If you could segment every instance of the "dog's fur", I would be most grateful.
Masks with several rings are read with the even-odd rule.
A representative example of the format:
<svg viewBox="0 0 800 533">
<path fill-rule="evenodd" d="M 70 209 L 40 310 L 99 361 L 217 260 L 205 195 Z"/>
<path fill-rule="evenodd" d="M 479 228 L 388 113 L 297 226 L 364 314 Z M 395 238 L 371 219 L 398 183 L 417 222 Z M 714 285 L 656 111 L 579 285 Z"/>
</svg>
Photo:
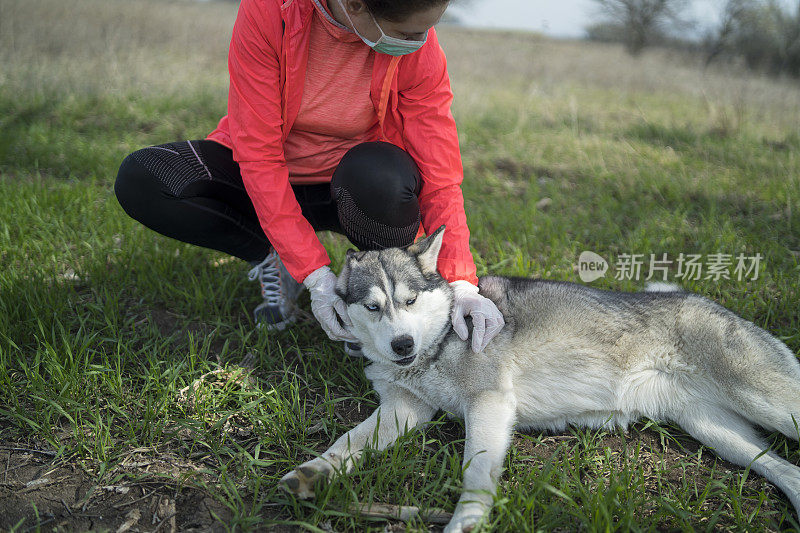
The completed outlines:
<svg viewBox="0 0 800 533">
<path fill-rule="evenodd" d="M 596 427 L 626 426 L 642 417 L 673 421 L 724 459 L 755 470 L 780 488 L 798 510 L 800 503 L 800 469 L 773 453 L 754 428 L 754 424 L 798 439 L 794 417 L 800 418 L 800 365 L 792 352 L 772 335 L 704 297 L 676 291 L 629 293 L 602 291 L 571 283 L 489 277 L 481 279 L 480 293 L 494 301 L 505 317 L 506 326 L 483 353 L 476 353 L 451 328 L 452 289 L 436 271 L 443 227 L 430 237 L 405 249 L 349 253 L 336 289 L 347 304 L 353 332 L 363 343 L 363 352 L 373 363 L 365 370 L 382 401 L 379 410 L 341 438 L 321 456 L 298 467 L 283 478 L 284 487 L 301 497 L 312 497 L 314 480 L 349 468 L 366 445 L 389 446 L 404 432 L 427 422 L 441 409 L 465 419 L 464 491 L 446 532 L 471 530 L 489 511 L 513 427 L 561 431 L 568 425 Z"/>
</svg>

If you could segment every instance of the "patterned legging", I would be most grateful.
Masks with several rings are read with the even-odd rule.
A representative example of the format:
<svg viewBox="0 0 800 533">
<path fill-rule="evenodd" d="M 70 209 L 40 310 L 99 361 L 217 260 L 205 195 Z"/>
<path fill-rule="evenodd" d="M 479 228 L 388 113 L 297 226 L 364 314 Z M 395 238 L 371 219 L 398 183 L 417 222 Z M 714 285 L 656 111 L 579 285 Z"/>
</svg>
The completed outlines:
<svg viewBox="0 0 800 533">
<path fill-rule="evenodd" d="M 259 262 L 272 250 L 243 184 L 239 168 L 230 149 L 213 141 L 196 140 L 171 143 L 141 149 L 127 156 L 120 167 L 115 185 L 115 193 L 123 209 L 133 218 L 157 232 L 184 242 L 221 251 L 250 262 Z M 421 184 L 419 172 L 412 158 L 402 149 L 387 143 L 362 143 L 348 151 L 339 164 L 330 184 L 292 186 L 305 217 L 316 231 L 329 230 L 346 235 L 361 250 L 407 245 L 414 241 L 420 222 L 418 196 Z"/>
</svg>

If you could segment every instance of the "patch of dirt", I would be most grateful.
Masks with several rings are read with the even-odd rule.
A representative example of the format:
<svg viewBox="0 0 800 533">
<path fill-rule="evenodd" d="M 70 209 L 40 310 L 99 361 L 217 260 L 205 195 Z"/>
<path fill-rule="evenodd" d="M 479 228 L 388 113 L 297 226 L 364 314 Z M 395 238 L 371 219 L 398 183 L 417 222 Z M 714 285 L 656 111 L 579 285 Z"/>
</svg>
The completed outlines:
<svg viewBox="0 0 800 533">
<path fill-rule="evenodd" d="M 209 353 L 217 355 L 222 351 L 225 341 L 222 335 L 217 334 L 216 328 L 208 324 L 195 320 L 188 321 L 186 317 L 175 313 L 167 309 L 157 307 L 153 307 L 148 310 L 149 316 L 145 315 L 142 321 L 149 320 L 158 330 L 162 336 L 168 337 L 177 333 L 177 342 L 182 344 L 188 341 L 190 335 L 197 339 L 202 339 L 212 335 L 212 339 L 209 348 Z"/>
<path fill-rule="evenodd" d="M 114 485 L 100 486 L 78 466 L 56 458 L 54 452 L 29 448 L 16 443 L 3 443 L 0 447 L 0 530 L 7 530 L 20 525 L 23 531 L 38 526 L 44 531 L 83 531 L 92 530 L 165 532 L 186 531 L 226 531 L 225 524 L 231 516 L 230 511 L 200 489 L 181 487 L 158 481 L 135 482 L 121 481 Z"/>
<path fill-rule="evenodd" d="M 365 406 L 364 403 L 353 399 L 348 399 L 336 403 L 334 413 L 338 420 L 346 425 L 354 427 L 368 418 L 374 409 L 370 406 Z"/>
</svg>

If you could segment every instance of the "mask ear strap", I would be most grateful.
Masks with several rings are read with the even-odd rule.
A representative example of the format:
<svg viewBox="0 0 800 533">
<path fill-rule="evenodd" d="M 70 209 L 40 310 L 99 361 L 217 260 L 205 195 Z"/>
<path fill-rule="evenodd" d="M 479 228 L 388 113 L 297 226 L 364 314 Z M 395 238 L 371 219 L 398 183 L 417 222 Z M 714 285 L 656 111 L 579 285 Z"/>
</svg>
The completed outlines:
<svg viewBox="0 0 800 533">
<path fill-rule="evenodd" d="M 377 42 L 380 42 L 383 38 L 387 37 L 387 36 L 380 25 L 377 21 L 372 13 L 367 9 L 373 22 L 380 32 L 381 34 L 381 38 L 379 38 Z"/>
<path fill-rule="evenodd" d="M 340 6 L 344 12 L 345 15 L 353 30 L 360 39 L 366 44 L 372 48 L 380 41 L 380 39 L 376 42 L 371 41 L 363 36 L 361 34 L 355 26 L 350 15 L 347 9 L 342 0 L 338 0 Z M 385 35 L 382 29 L 378 24 L 371 12 L 367 9 L 368 12 L 381 33 L 382 37 Z"/>
</svg>

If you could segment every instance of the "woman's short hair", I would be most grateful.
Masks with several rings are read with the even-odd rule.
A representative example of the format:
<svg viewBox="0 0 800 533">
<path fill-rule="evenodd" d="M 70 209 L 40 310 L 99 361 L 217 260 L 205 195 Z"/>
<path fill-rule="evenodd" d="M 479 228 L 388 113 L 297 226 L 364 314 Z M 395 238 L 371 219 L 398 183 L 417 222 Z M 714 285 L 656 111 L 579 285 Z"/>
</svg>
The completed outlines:
<svg viewBox="0 0 800 533">
<path fill-rule="evenodd" d="M 450 0 L 363 0 L 364 3 L 375 18 L 387 20 L 395 22 L 400 22 L 404 20 L 413 13 L 435 7 L 446 3 Z"/>
</svg>

